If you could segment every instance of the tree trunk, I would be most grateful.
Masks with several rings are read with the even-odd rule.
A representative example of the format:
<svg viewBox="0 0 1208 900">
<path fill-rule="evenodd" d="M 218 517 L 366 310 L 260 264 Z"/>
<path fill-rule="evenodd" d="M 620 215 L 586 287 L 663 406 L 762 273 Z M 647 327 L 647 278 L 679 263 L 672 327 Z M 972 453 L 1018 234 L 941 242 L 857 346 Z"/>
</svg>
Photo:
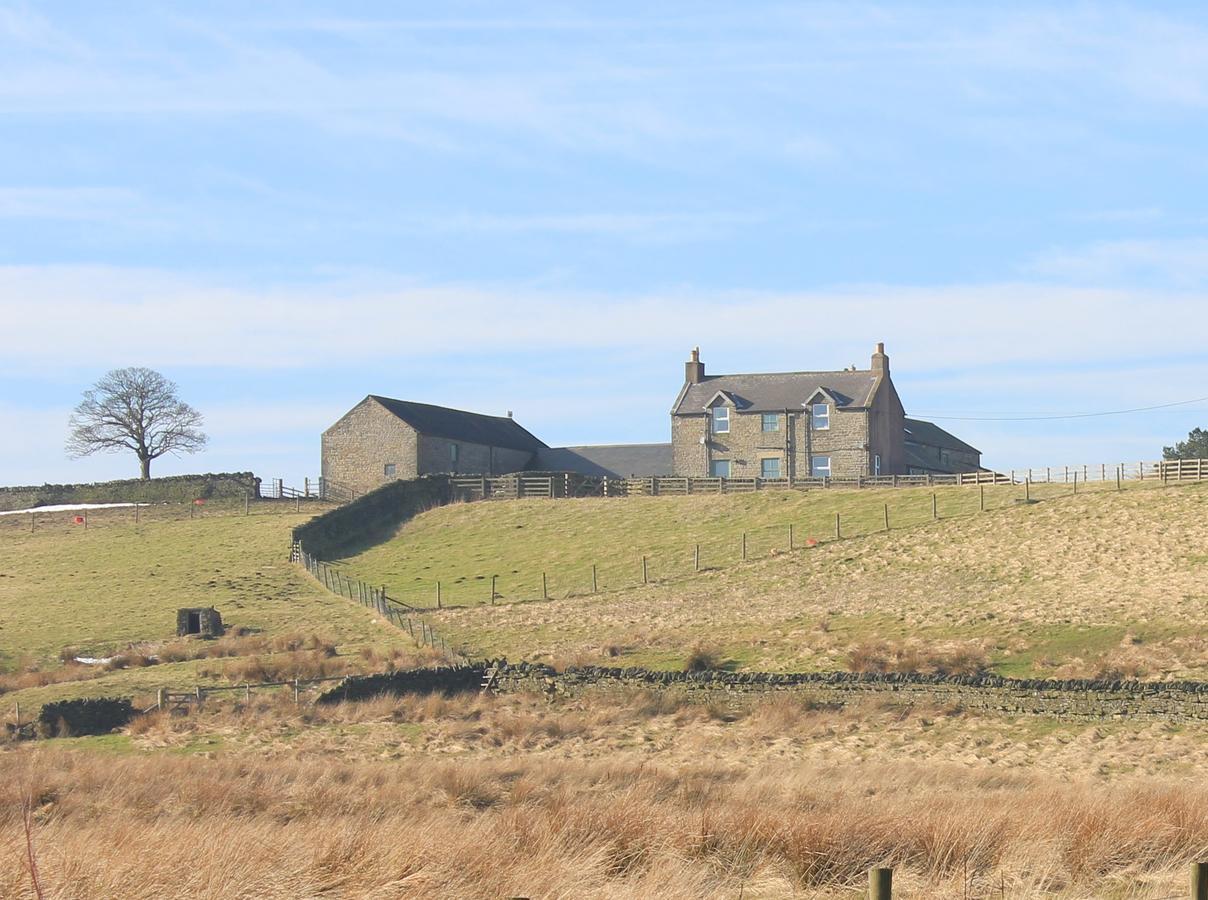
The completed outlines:
<svg viewBox="0 0 1208 900">
<path fill-rule="evenodd" d="M 140 480 L 150 480 L 150 469 L 151 457 L 140 457 Z"/>
</svg>

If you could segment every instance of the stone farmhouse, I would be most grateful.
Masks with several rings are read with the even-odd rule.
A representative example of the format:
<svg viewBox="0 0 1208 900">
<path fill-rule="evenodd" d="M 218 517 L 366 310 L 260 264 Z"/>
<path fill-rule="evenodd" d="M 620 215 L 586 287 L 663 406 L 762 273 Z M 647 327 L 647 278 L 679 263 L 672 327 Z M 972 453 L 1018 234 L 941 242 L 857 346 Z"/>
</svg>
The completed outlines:
<svg viewBox="0 0 1208 900">
<path fill-rule="evenodd" d="M 965 472 L 980 469 L 980 452 L 931 423 L 908 419 L 891 377 L 889 359 L 882 344 L 877 345 L 869 368 L 803 372 L 708 375 L 696 348 L 685 366 L 685 382 L 672 409 L 672 468 L 675 475 L 697 477 L 756 477 L 769 478 L 842 477 Z"/>
<path fill-rule="evenodd" d="M 327 485 L 360 494 L 393 480 L 437 473 L 499 475 L 525 471 L 566 472 L 612 477 L 661 475 L 784 478 L 956 473 L 980 470 L 980 451 L 932 423 L 908 418 L 890 376 L 889 359 L 879 343 L 868 370 L 708 375 L 696 349 L 685 367 L 685 380 L 671 412 L 671 443 L 550 447 L 507 415 L 495 416 L 369 394 L 321 435 L 322 475 Z"/>
</svg>

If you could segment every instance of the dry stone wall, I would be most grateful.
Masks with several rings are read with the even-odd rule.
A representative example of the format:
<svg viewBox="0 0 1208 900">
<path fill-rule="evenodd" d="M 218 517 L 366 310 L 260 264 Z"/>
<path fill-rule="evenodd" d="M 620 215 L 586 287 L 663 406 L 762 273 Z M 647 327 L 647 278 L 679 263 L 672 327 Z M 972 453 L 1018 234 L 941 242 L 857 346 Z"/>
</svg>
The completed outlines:
<svg viewBox="0 0 1208 900">
<path fill-rule="evenodd" d="M 332 692 L 333 698 L 361 699 L 381 693 L 462 692 L 475 689 L 486 678 L 494 692 L 531 692 L 558 699 L 585 696 L 620 696 L 637 690 L 672 691 L 690 702 L 719 703 L 738 709 L 777 695 L 789 695 L 817 704 L 843 706 L 868 700 L 910 705 L 957 707 L 986 714 L 1037 715 L 1080 720 L 1141 719 L 1180 722 L 1208 722 L 1208 682 L 1136 682 L 1081 680 L 1020 680 L 989 676 L 949 676 L 906 674 L 809 673 L 803 674 L 654 671 L 636 668 L 584 667 L 558 672 L 543 664 L 498 662 L 424 671 L 422 678 L 412 671 L 354 679 Z"/>
<path fill-rule="evenodd" d="M 497 680 L 501 690 L 529 690 L 557 696 L 578 696 L 588 693 L 627 691 L 637 688 L 677 691 L 692 701 L 746 705 L 776 694 L 790 694 L 824 704 L 844 705 L 866 699 L 958 707 L 982 712 L 1015 715 L 1035 714 L 1080 719 L 1142 718 L 1176 721 L 1208 721 L 1208 682 L 1132 682 L 1081 680 L 1020 680 L 989 676 L 948 676 L 909 674 L 869 674 L 841 672 L 796 674 L 707 672 L 699 673 L 664 672 L 641 669 L 591 668 L 570 669 L 560 674 L 545 666 L 523 664 L 501 667 Z"/>
<path fill-rule="evenodd" d="M 252 472 L 171 476 L 146 480 L 134 479 L 85 484 L 48 484 L 37 486 L 0 487 L 0 512 L 50 505 L 80 503 L 135 502 L 156 503 L 183 503 L 198 499 L 212 499 L 224 497 L 242 498 L 246 494 L 256 497 L 259 492 L 259 480 Z"/>
</svg>

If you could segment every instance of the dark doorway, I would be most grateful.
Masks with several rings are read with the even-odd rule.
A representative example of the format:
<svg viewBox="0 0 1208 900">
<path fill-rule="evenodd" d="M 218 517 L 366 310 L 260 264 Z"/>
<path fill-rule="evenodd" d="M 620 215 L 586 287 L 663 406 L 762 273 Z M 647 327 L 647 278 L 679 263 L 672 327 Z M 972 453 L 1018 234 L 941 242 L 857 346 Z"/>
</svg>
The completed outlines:
<svg viewBox="0 0 1208 900">
<path fill-rule="evenodd" d="M 201 617 L 200 612 L 188 612 L 187 634 L 199 634 L 201 631 Z"/>
</svg>

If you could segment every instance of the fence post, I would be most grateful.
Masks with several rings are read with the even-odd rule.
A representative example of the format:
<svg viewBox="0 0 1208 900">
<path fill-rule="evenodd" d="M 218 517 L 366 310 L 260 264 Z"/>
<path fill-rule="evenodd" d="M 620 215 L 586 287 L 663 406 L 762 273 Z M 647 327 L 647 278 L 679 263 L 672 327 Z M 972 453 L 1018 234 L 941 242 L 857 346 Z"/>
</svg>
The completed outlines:
<svg viewBox="0 0 1208 900">
<path fill-rule="evenodd" d="M 696 543 L 694 550 L 694 572 L 700 572 L 700 544 Z"/>
<path fill-rule="evenodd" d="M 788 527 L 789 549 L 791 552 L 794 548 L 794 543 L 793 524 L 789 523 Z"/>
<path fill-rule="evenodd" d="M 164 705 L 165 696 L 165 691 L 162 687 L 157 689 L 157 697 L 156 706 L 157 710 L 162 710 Z"/>
<path fill-rule="evenodd" d="M 490 603 L 492 606 L 495 605 L 496 593 L 496 584 L 497 576 L 492 574 L 491 579 L 491 596 Z"/>
<path fill-rule="evenodd" d="M 245 705 L 250 705 L 250 696 L 251 692 L 250 683 L 245 682 Z"/>
<path fill-rule="evenodd" d="M 932 499 L 932 509 L 933 521 L 937 521 L 939 517 L 938 514 L 938 506 L 937 493 L 933 491 L 931 501 Z"/>
<path fill-rule="evenodd" d="M 598 593 L 597 570 L 597 566 L 593 563 L 591 568 L 592 586 L 592 590 L 593 594 Z"/>
<path fill-rule="evenodd" d="M 869 894 L 870 900 L 892 900 L 892 868 L 874 868 L 869 870 Z"/>
<path fill-rule="evenodd" d="M 1196 862 L 1191 864 L 1191 896 L 1192 900 L 1208 900 L 1208 863 L 1200 862 Z"/>
<path fill-rule="evenodd" d="M 83 513 L 83 527 L 86 532 L 88 525 L 88 510 L 84 508 Z M 192 513 L 192 506 L 191 511 Z"/>
<path fill-rule="evenodd" d="M 296 676 L 293 683 L 294 700 L 295 704 L 299 704 L 300 691 L 299 680 Z"/>
<path fill-rule="evenodd" d="M 747 534 L 744 530 L 742 533 L 741 548 L 741 557 L 743 561 L 747 561 Z"/>
<path fill-rule="evenodd" d="M 1025 501 L 1030 502 L 1030 486 L 1031 482 L 1029 478 L 1029 480 L 1025 481 Z"/>
<path fill-rule="evenodd" d="M 1073 494 L 1076 495 L 1078 491 L 1078 473 L 1076 469 L 1073 475 Z"/>
<path fill-rule="evenodd" d="M 30 530 L 32 534 L 35 530 L 36 513 L 30 512 L 30 521 L 31 525 Z"/>
<path fill-rule="evenodd" d="M 543 570 L 542 575 L 542 595 L 544 600 L 548 600 L 547 579 L 547 575 Z"/>
<path fill-rule="evenodd" d="M 140 521 L 140 505 L 137 501 L 134 506 L 135 518 L 135 524 L 138 525 Z"/>
<path fill-rule="evenodd" d="M 643 585 L 647 584 L 648 582 L 647 557 L 644 554 L 641 559 L 642 569 L 642 581 Z"/>
<path fill-rule="evenodd" d="M 985 512 L 985 496 L 984 485 L 979 485 L 979 511 Z M 1027 480 L 1030 481 L 1030 472 Z"/>
<path fill-rule="evenodd" d="M 21 727 L 21 714 L 20 705 L 19 701 L 15 703 L 15 715 L 16 723 L 15 721 L 16 729 L 19 736 Z"/>
<path fill-rule="evenodd" d="M 889 510 L 888 503 L 883 504 L 884 522 L 884 527 L 886 531 L 890 531 L 890 527 Z"/>
<path fill-rule="evenodd" d="M 436 585 L 437 589 L 436 592 L 437 606 L 438 610 L 442 608 L 442 601 L 441 582 L 438 580 Z"/>
<path fill-rule="evenodd" d="M 840 513 L 836 511 L 835 516 L 835 539 L 837 540 L 841 539 L 841 524 Z"/>
</svg>

